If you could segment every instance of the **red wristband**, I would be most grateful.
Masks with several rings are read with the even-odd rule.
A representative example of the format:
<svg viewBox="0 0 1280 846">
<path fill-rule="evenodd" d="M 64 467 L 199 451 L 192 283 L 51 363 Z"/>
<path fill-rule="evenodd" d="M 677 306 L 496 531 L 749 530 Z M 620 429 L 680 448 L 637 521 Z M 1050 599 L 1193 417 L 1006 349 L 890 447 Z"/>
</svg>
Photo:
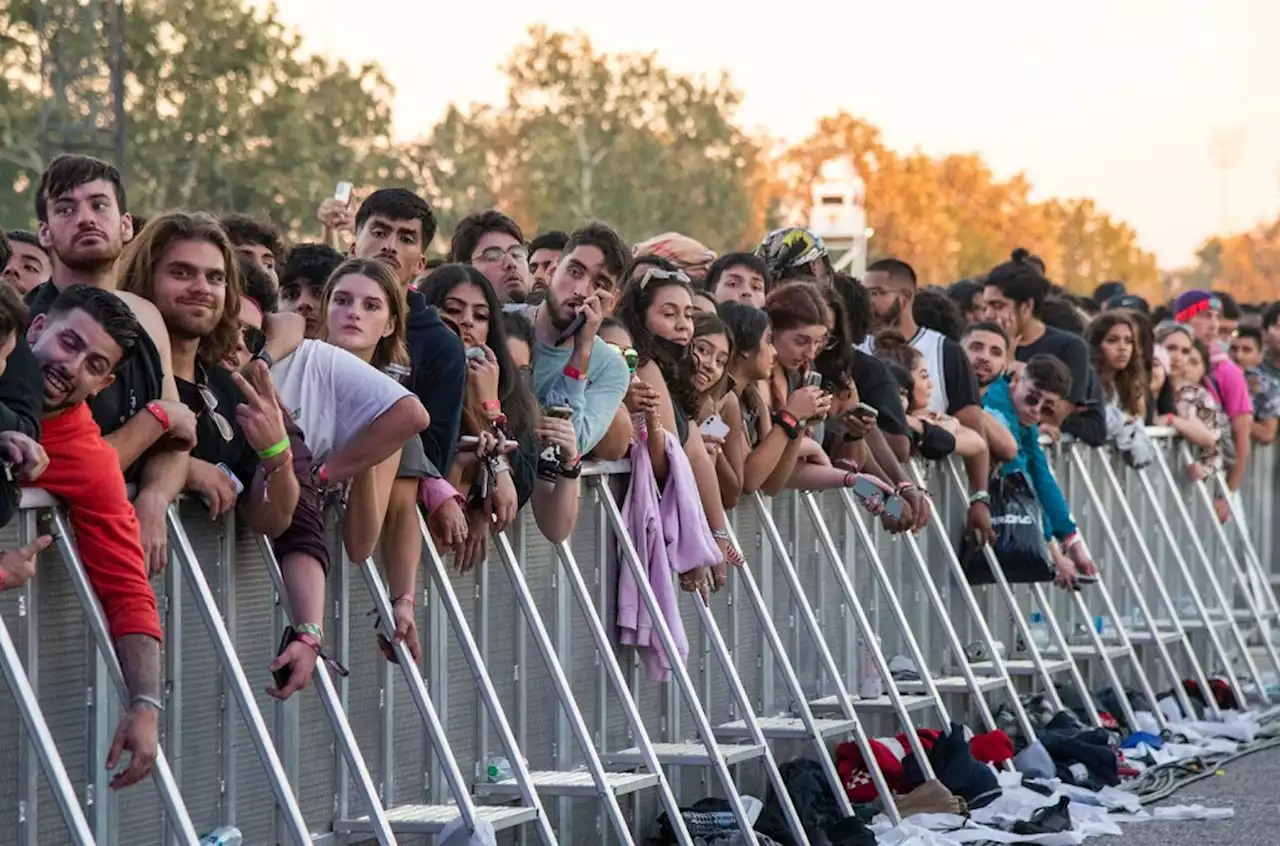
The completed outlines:
<svg viewBox="0 0 1280 846">
<path fill-rule="evenodd" d="M 321 464 L 315 471 L 315 482 L 321 486 L 327 486 L 329 481 L 327 468 L 327 464 Z"/>
<path fill-rule="evenodd" d="M 409 593 L 405 593 L 394 598 L 391 602 L 393 606 L 397 603 L 404 601 L 409 603 L 411 607 L 416 607 L 416 603 L 413 594 Z"/>
<path fill-rule="evenodd" d="M 320 641 L 313 635 L 308 632 L 301 632 L 296 634 L 296 640 L 310 647 L 319 654 L 322 648 Z"/>
<path fill-rule="evenodd" d="M 799 422 L 797 418 L 785 409 L 777 411 L 777 415 L 780 420 L 788 426 L 796 428 L 799 428 Z"/>
<path fill-rule="evenodd" d="M 584 373 L 571 365 L 566 365 L 563 370 L 563 374 L 568 377 L 577 381 L 585 381 L 586 377 Z"/>
<path fill-rule="evenodd" d="M 164 432 L 169 433 L 171 426 L 171 422 L 169 417 L 163 407 L 159 402 L 153 401 L 148 403 L 145 407 L 148 412 L 154 416 L 161 425 Z"/>
</svg>

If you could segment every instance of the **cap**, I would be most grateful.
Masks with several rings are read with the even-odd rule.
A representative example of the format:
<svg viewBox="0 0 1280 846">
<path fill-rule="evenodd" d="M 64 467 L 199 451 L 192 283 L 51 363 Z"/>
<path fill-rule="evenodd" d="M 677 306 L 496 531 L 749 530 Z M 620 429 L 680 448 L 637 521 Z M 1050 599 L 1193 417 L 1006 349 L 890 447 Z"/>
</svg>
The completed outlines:
<svg viewBox="0 0 1280 846">
<path fill-rule="evenodd" d="M 1149 315 L 1150 311 L 1150 307 L 1147 301 L 1139 295 L 1127 293 L 1112 297 L 1106 301 L 1103 310 L 1107 311 L 1119 309 L 1127 309 L 1140 312 L 1145 315 Z"/>
<path fill-rule="evenodd" d="M 1172 310 L 1176 321 L 1183 324 L 1196 315 L 1211 310 L 1221 310 L 1221 301 L 1209 291 L 1198 289 L 1183 292 L 1175 298 Z"/>
</svg>

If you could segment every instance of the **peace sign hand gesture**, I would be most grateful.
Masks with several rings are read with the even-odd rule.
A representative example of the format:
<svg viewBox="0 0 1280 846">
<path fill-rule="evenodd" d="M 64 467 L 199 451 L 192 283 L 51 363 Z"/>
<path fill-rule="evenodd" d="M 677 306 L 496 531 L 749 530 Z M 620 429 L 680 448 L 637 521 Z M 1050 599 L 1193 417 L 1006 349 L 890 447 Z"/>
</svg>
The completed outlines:
<svg viewBox="0 0 1280 846">
<path fill-rule="evenodd" d="M 288 438 L 282 411 L 266 363 L 258 360 L 253 362 L 246 368 L 247 377 L 239 372 L 231 374 L 235 383 L 245 397 L 245 402 L 236 406 L 236 418 L 250 447 L 259 453 Z"/>
</svg>

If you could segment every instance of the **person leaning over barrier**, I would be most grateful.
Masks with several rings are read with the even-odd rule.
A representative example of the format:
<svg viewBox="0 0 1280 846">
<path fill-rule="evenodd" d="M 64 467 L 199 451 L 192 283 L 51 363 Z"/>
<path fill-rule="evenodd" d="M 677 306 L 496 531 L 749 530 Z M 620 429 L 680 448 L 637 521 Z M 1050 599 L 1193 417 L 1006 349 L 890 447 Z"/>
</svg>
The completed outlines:
<svg viewBox="0 0 1280 846">
<path fill-rule="evenodd" d="M 212 518 L 219 518 L 239 504 L 241 517 L 252 530 L 273 540 L 299 636 L 272 665 L 272 670 L 293 664 L 288 683 L 267 693 L 282 700 L 306 685 L 322 644 L 327 553 L 315 506 L 299 510 L 304 478 L 311 497 L 310 454 L 299 431 L 284 419 L 265 363 L 257 361 L 240 374 L 226 370 L 223 365 L 242 342 L 240 314 L 246 300 L 241 289 L 242 266 L 259 277 L 257 296 L 271 295 L 271 283 L 258 263 L 244 257 L 237 261 L 231 243 L 217 220 L 202 214 L 169 213 L 153 218 L 151 231 L 167 245 L 148 272 L 137 271 L 130 278 L 130 292 L 154 302 L 168 329 L 179 396 L 197 417 L 197 443 L 192 449 L 186 489 L 204 499 Z"/>
<path fill-rule="evenodd" d="M 173 378 L 167 330 L 156 308 L 145 299 L 121 290 L 117 294 L 134 313 L 143 329 L 136 354 L 128 357 L 110 384 L 90 398 L 89 406 L 128 481 L 138 484 L 134 503 L 151 574 L 165 567 L 168 555 L 167 508 L 184 486 L 189 462 L 188 451 L 195 442 L 195 418 L 180 400 Z M 119 170 L 106 163 L 86 156 L 58 156 L 43 173 L 35 196 L 42 243 L 49 246 L 54 266 L 51 281 L 33 290 L 26 299 L 33 316 L 43 313 L 66 287 L 85 283 L 110 292 L 124 287 L 134 268 L 151 266 L 152 251 L 164 248 L 144 231 L 135 236 Z"/>
<path fill-rule="evenodd" d="M 978 323 L 968 328 L 963 339 L 963 345 L 983 392 L 983 404 L 1015 438 L 1017 452 L 1000 466 L 999 472 L 1003 477 L 1020 472 L 1027 476 L 1044 510 L 1047 536 L 1059 575 L 1059 583 L 1065 586 L 1097 580 L 1097 571 L 1079 534 L 1059 485 L 1050 470 L 1040 442 L 1039 424 L 1044 415 L 1052 412 L 1051 404 L 1062 401 L 1071 389 L 1069 369 L 1055 357 L 1047 355 L 1033 356 L 1019 372 L 1008 372 L 1010 339 L 998 324 Z"/>
<path fill-rule="evenodd" d="M 130 696 L 130 707 L 121 717 L 105 764 L 114 769 L 126 750 L 132 755 L 128 767 L 109 782 L 117 790 L 147 777 L 155 760 L 158 741 L 158 714 L 161 709 L 160 660 L 162 634 L 155 595 L 149 583 L 138 521 L 115 452 L 106 442 L 85 401 L 111 384 L 117 369 L 135 353 L 143 330 L 134 312 L 114 293 L 86 285 L 71 285 L 43 313 L 34 317 L 26 334 L 43 379 L 41 441 L 50 463 L 37 484 L 67 504 L 70 522 L 84 568 L 103 609 Z"/>
</svg>

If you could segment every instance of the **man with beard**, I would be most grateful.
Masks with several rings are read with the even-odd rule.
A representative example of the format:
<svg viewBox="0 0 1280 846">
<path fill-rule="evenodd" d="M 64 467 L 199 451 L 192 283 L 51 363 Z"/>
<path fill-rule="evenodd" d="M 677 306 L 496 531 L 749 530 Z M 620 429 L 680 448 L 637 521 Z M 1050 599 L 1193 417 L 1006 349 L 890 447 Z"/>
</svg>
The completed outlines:
<svg viewBox="0 0 1280 846">
<path fill-rule="evenodd" d="M 175 375 L 182 400 L 197 416 L 197 443 L 192 450 L 186 488 L 202 497 L 215 520 L 242 502 L 241 517 L 251 529 L 272 539 L 286 585 L 298 639 L 277 657 L 271 668 L 293 665 L 288 683 L 268 693 L 281 700 L 305 686 L 322 645 L 327 555 L 317 501 L 299 506 L 302 496 L 317 499 L 311 476 L 311 454 L 299 431 L 285 420 L 265 362 L 254 361 L 235 374 L 221 366 L 240 346 L 242 293 L 234 247 L 216 220 L 204 215 L 172 213 L 155 218 L 143 237 L 150 239 L 154 261 L 130 275 L 131 292 L 152 301 L 163 317 L 170 336 Z M 240 257 L 266 285 L 259 297 L 272 293 L 271 282 L 256 260 Z"/>
<path fill-rule="evenodd" d="M 131 753 L 130 765 L 110 781 L 116 790 L 135 783 L 148 775 L 156 757 L 160 700 L 160 640 L 162 635 L 155 596 L 148 581 L 138 524 L 114 450 L 105 441 L 85 401 L 110 385 L 119 366 L 134 354 L 143 331 L 133 311 L 115 293 L 77 283 L 64 289 L 46 311 L 33 319 L 26 335 L 43 380 L 41 443 L 49 455 L 49 464 L 37 485 L 67 502 L 70 521 L 87 575 L 102 604 L 131 700 L 118 726 L 106 763 L 114 769 L 124 749 Z"/>
<path fill-rule="evenodd" d="M 134 504 L 151 573 L 160 572 L 167 562 L 168 536 L 165 517 L 168 506 L 181 491 L 187 474 L 188 451 L 195 442 L 195 416 L 181 403 L 173 378 L 167 330 L 154 305 L 132 294 L 117 292 L 116 262 L 134 234 L 119 170 L 92 157 L 64 155 L 55 158 L 41 176 L 35 203 L 41 241 L 53 259 L 52 279 L 32 291 L 26 299 L 33 316 L 41 314 L 70 286 L 83 284 L 114 293 L 130 308 L 145 332 L 138 338 L 136 355 L 129 356 L 111 382 L 93 395 L 88 406 L 129 480 L 138 482 Z"/>
<path fill-rule="evenodd" d="M 415 393 L 430 416 L 430 424 L 420 435 L 426 458 L 440 472 L 447 475 L 454 455 L 461 427 L 461 416 L 466 383 L 466 365 L 464 347 L 457 335 L 445 325 L 434 308 L 429 307 L 419 292 L 411 287 L 415 278 L 425 270 L 424 250 L 435 237 L 437 224 L 433 211 L 425 200 L 406 188 L 378 189 L 360 205 L 355 217 L 356 237 L 353 252 L 356 257 L 377 259 L 387 264 L 407 291 L 409 311 L 406 335 L 412 366 L 405 386 Z"/>
<path fill-rule="evenodd" d="M 473 213 L 463 218 L 456 227 L 450 247 L 450 261 L 475 266 L 489 279 L 498 295 L 507 303 L 524 303 L 532 287 L 528 250 L 521 230 L 514 220 L 496 210 L 490 210 Z"/>
<path fill-rule="evenodd" d="M 1021 472 L 1026 475 L 1044 511 L 1046 531 L 1061 584 L 1097 581 L 1097 570 L 1071 516 L 1064 496 L 1049 467 L 1040 442 L 1040 420 L 1071 391 L 1071 371 L 1056 357 L 1043 354 L 1032 357 L 1018 372 L 1007 373 L 1011 340 L 1000 325 L 986 322 L 969 326 L 962 340 L 964 350 L 982 387 L 984 407 L 1000 424 L 999 440 L 1006 443 L 1012 438 L 1012 455 L 1007 455 L 999 470 L 1002 477 Z"/>
<path fill-rule="evenodd" d="M 545 292 L 550 282 L 551 276 L 565 248 L 568 238 L 567 233 L 559 230 L 553 230 L 541 234 L 534 238 L 529 247 L 530 254 L 529 261 L 530 272 L 532 279 L 531 293 Z"/>
<path fill-rule="evenodd" d="M 537 306 L 532 318 L 535 333 L 532 379 L 533 389 L 543 407 L 564 406 L 571 408 L 580 454 L 589 454 L 610 428 L 628 390 L 630 372 L 621 355 L 596 335 L 608 310 L 611 294 L 631 258 L 618 233 L 602 223 L 591 223 L 571 234 L 547 290 L 545 302 Z M 583 318 L 572 335 L 561 343 L 561 335 L 574 326 L 579 315 Z"/>
<path fill-rule="evenodd" d="M 927 372 L 931 375 L 932 390 L 928 407 L 932 412 L 953 416 L 964 426 L 988 440 L 987 421 L 982 413 L 981 399 L 969 362 L 960 346 L 940 333 L 917 325 L 912 310 L 918 282 L 913 268 L 905 262 L 891 258 L 878 261 L 868 267 L 864 283 L 871 310 L 872 332 L 895 331 L 923 355 Z M 968 522 L 971 529 L 985 536 L 990 532 L 988 481 L 990 469 L 990 454 L 982 451 L 964 458 L 970 485 Z M 874 337 L 867 337 L 859 347 L 863 352 L 874 353 Z"/>
</svg>

